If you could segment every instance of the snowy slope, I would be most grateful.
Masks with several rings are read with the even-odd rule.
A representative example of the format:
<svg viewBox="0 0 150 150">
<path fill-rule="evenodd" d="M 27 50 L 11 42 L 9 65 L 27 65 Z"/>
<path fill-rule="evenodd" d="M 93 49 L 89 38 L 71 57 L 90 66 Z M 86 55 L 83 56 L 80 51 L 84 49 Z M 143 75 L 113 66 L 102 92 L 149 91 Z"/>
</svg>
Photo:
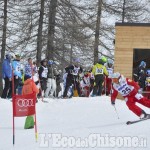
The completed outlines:
<svg viewBox="0 0 150 150">
<path fill-rule="evenodd" d="M 86 149 L 91 150 L 95 149 L 96 150 L 100 148 L 109 150 L 110 149 L 128 149 L 132 150 L 135 146 L 136 149 L 145 150 L 150 148 L 150 120 L 128 126 L 126 125 L 126 121 L 130 120 L 139 119 L 133 113 L 129 111 L 124 101 L 117 100 L 116 104 L 116 108 L 118 112 L 120 119 L 118 119 L 114 108 L 110 103 L 110 98 L 106 96 L 100 96 L 102 97 L 86 98 L 76 98 L 64 100 L 60 99 L 44 99 L 49 101 L 49 103 L 44 103 L 40 101 L 37 104 L 37 124 L 39 136 L 38 137 L 38 142 L 35 141 L 34 129 L 25 130 L 23 129 L 25 118 L 15 118 L 15 124 L 16 128 L 15 137 L 15 146 L 13 146 L 12 141 L 12 103 L 8 100 L 0 99 L 0 150 L 47 150 L 45 149 L 58 150 L 66 149 L 69 150 L 79 150 Z M 145 108 L 143 109 L 150 113 L 150 109 Z M 59 139 L 61 135 L 63 137 L 60 139 Z M 140 143 L 137 142 L 140 141 Z"/>
</svg>

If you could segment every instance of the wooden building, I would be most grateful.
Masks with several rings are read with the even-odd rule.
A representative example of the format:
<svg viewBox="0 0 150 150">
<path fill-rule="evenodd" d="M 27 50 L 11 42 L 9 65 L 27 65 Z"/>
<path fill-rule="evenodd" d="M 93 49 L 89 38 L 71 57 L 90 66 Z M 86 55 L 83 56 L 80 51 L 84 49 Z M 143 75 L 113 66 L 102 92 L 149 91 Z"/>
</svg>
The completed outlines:
<svg viewBox="0 0 150 150">
<path fill-rule="evenodd" d="M 115 56 L 115 61 L 114 68 L 115 72 L 119 72 L 125 76 L 126 77 L 133 78 L 133 71 L 140 63 L 143 59 L 147 64 L 147 68 L 150 68 L 150 23 L 116 23 L 115 28 L 116 32 L 115 37 L 115 53 L 114 58 Z"/>
</svg>

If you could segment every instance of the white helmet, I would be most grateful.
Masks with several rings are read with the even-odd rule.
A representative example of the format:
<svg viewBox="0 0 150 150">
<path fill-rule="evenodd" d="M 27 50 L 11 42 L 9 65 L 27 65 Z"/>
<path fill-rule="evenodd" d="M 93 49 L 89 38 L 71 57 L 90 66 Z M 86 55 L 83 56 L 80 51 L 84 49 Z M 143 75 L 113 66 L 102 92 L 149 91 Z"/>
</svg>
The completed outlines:
<svg viewBox="0 0 150 150">
<path fill-rule="evenodd" d="M 108 59 L 107 63 L 110 64 L 114 65 L 112 64 L 114 64 L 114 61 L 110 59 Z"/>
<path fill-rule="evenodd" d="M 118 72 L 111 74 L 110 78 L 120 78 L 121 76 L 122 75 Z"/>
</svg>

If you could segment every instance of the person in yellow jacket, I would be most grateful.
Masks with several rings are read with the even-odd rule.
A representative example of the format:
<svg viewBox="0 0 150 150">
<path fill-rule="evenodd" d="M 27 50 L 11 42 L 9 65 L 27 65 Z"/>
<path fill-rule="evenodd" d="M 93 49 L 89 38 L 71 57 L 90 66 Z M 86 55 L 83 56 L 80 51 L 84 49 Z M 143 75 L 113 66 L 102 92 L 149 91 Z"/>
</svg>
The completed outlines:
<svg viewBox="0 0 150 150">
<path fill-rule="evenodd" d="M 108 62 L 107 61 L 106 57 L 102 56 L 99 60 L 97 64 L 94 65 L 92 69 L 92 73 L 94 74 L 95 79 L 93 92 L 92 96 L 96 96 L 101 95 L 102 91 L 102 89 L 103 83 L 105 79 L 105 75 L 108 76 L 108 73 L 106 67 L 105 68 L 104 63 Z"/>
</svg>

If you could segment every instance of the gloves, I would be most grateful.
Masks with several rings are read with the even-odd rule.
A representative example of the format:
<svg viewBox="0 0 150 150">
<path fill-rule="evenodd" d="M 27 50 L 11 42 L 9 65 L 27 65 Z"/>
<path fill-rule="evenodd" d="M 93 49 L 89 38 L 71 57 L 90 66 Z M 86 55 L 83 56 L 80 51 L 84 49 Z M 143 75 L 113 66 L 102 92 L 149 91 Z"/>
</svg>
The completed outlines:
<svg viewBox="0 0 150 150">
<path fill-rule="evenodd" d="M 115 104 L 115 101 L 111 101 L 111 103 L 114 107 Z"/>
</svg>

